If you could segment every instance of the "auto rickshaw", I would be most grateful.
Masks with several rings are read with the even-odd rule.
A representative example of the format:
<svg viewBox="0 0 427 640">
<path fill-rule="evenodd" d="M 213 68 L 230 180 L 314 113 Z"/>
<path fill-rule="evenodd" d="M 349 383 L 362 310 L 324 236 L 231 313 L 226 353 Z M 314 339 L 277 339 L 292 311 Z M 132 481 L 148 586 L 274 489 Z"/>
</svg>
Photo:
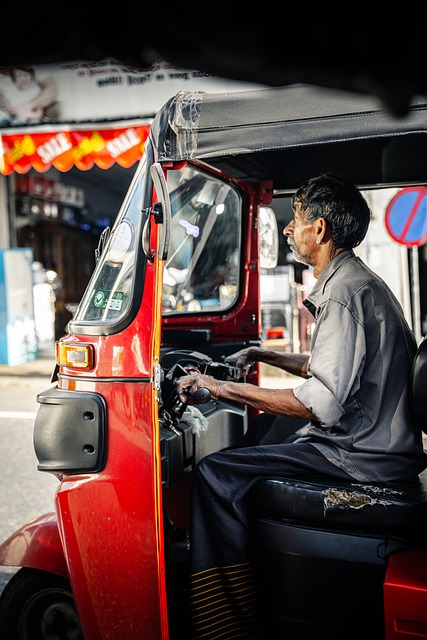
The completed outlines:
<svg viewBox="0 0 427 640">
<path fill-rule="evenodd" d="M 253 413 L 238 403 L 213 400 L 204 392 L 192 406 L 179 402 L 175 390 L 176 379 L 193 368 L 218 378 L 261 384 L 258 365 L 245 376 L 225 362 L 226 356 L 244 347 L 261 344 L 260 269 L 275 265 L 278 243 L 274 203 L 286 203 L 303 180 L 328 170 L 343 174 L 365 189 L 423 187 L 427 182 L 427 100 L 415 100 L 406 116 L 399 119 L 383 111 L 374 98 L 302 84 L 221 94 L 185 91 L 173 96 L 154 118 L 141 160 L 115 222 L 101 236 L 95 269 L 65 335 L 56 344 L 56 364 L 50 387 L 37 395 L 39 407 L 34 426 L 34 445 L 40 472 L 54 474 L 59 480 L 52 512 L 27 523 L 0 545 L 0 564 L 18 568 L 0 597 L 0 637 L 5 640 L 175 640 L 190 639 L 187 598 L 192 470 L 201 458 L 221 449 L 240 447 Z M 251 534 L 269 638 L 389 640 L 427 638 L 427 475 L 415 489 L 284 477 L 258 479 L 251 497 L 254 516 Z M 426 432 L 427 343 L 421 339 L 411 379 L 414 421 Z M 412 305 L 427 313 L 421 287 Z M 411 318 L 421 332 L 419 313 Z M 421 262 L 412 267 L 422 274 Z"/>
</svg>

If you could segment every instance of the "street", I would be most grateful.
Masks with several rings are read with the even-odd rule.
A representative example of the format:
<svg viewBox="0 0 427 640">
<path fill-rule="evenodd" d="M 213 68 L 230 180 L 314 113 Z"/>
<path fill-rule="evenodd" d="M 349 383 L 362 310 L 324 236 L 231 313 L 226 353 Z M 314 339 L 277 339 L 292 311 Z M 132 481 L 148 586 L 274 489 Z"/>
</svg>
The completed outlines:
<svg viewBox="0 0 427 640">
<path fill-rule="evenodd" d="M 35 517 L 54 509 L 54 495 L 59 482 L 55 476 L 37 471 L 37 460 L 33 447 L 33 425 L 38 406 L 36 395 L 50 386 L 50 376 L 53 366 L 50 360 L 41 359 L 32 363 L 26 363 L 12 367 L 0 366 L 0 540 L 1 543 L 18 528 Z M 17 569 L 8 567 L 0 567 L 0 594 L 9 578 Z"/>
</svg>

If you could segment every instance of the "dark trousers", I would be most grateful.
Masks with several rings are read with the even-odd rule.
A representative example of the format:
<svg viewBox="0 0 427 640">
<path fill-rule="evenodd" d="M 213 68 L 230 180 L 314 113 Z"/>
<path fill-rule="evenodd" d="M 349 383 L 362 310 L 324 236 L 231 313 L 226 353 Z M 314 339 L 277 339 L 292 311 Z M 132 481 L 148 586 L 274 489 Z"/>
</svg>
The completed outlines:
<svg viewBox="0 0 427 640">
<path fill-rule="evenodd" d="M 195 471 L 192 497 L 190 602 L 194 639 L 247 640 L 264 639 L 261 620 L 259 614 L 256 584 L 249 546 L 249 531 L 251 516 L 249 505 L 250 489 L 259 477 L 285 475 L 289 477 L 301 477 L 307 475 L 322 475 L 349 480 L 350 476 L 331 463 L 309 443 L 293 443 L 295 430 L 305 422 L 283 419 L 261 414 L 248 431 L 246 445 L 257 441 L 262 443 L 208 455 L 200 461 Z M 278 444 L 276 438 L 282 439 Z"/>
</svg>

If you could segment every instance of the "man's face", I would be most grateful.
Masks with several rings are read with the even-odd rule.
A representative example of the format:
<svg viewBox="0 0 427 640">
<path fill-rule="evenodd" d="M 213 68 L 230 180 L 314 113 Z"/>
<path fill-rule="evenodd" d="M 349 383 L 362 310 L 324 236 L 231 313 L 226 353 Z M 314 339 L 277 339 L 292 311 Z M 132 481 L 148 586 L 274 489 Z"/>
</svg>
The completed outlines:
<svg viewBox="0 0 427 640">
<path fill-rule="evenodd" d="M 18 88 L 24 90 L 28 88 L 32 83 L 33 79 L 31 73 L 27 71 L 16 69 L 14 73 L 15 83 Z"/>
<path fill-rule="evenodd" d="M 294 208 L 294 217 L 285 228 L 283 233 L 287 238 L 287 242 L 293 253 L 295 260 L 304 264 L 312 266 L 315 262 L 314 259 L 318 245 L 316 243 L 316 237 L 315 222 L 307 222 L 304 214 L 301 210 L 301 203 L 296 200 Z"/>
</svg>

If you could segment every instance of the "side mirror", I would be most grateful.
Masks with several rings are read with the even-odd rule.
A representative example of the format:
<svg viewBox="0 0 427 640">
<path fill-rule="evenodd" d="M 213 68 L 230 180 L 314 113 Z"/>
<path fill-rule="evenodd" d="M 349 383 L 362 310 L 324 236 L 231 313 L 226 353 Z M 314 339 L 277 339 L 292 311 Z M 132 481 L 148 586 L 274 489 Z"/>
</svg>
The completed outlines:
<svg viewBox="0 0 427 640">
<path fill-rule="evenodd" d="M 171 206 L 169 193 L 165 178 L 160 163 L 154 163 L 150 169 L 151 174 L 156 190 L 157 196 L 161 202 L 162 224 L 162 232 L 159 244 L 159 260 L 166 260 L 168 255 L 171 231 Z"/>
<path fill-rule="evenodd" d="M 276 216 L 274 210 L 270 207 L 261 206 L 259 209 L 259 245 L 260 267 L 266 269 L 274 268 L 277 266 L 279 253 L 279 235 Z"/>
<path fill-rule="evenodd" d="M 107 243 L 111 235 L 111 229 L 108 225 L 102 232 L 100 236 L 97 248 L 95 250 L 95 260 L 97 264 Z"/>
</svg>

